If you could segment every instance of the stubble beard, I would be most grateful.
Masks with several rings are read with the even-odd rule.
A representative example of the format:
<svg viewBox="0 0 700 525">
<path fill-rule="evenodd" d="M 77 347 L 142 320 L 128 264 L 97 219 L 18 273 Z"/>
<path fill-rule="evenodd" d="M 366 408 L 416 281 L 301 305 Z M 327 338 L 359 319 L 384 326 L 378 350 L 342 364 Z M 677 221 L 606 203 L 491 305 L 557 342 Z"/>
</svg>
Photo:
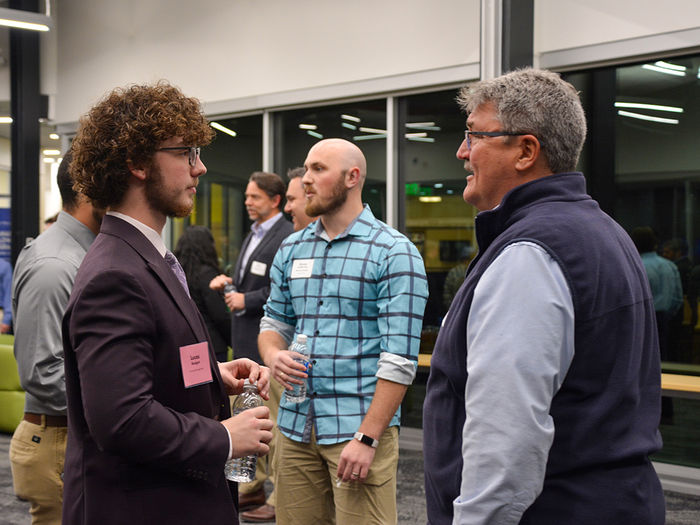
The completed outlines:
<svg viewBox="0 0 700 525">
<path fill-rule="evenodd" d="M 148 175 L 145 182 L 145 194 L 148 202 L 152 208 L 168 217 L 176 217 L 180 218 L 189 216 L 194 206 L 194 202 L 191 198 L 188 203 L 182 203 L 178 201 L 178 196 L 174 191 L 170 194 L 167 193 L 163 185 L 164 177 L 159 167 L 153 166 Z"/>
<path fill-rule="evenodd" d="M 331 214 L 341 208 L 347 199 L 348 191 L 344 184 L 345 178 L 344 173 L 338 180 L 331 190 L 331 194 L 325 203 L 318 200 L 318 194 L 316 194 L 317 200 L 313 202 L 307 202 L 305 209 L 305 213 L 310 217 L 316 218 L 321 215 Z"/>
</svg>

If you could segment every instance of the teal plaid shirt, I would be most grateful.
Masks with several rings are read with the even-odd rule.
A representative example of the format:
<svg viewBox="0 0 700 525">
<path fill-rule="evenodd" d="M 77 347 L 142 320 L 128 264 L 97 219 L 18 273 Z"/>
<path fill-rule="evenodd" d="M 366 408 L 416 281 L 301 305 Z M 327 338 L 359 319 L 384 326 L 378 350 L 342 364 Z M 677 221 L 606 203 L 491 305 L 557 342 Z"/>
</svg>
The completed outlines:
<svg viewBox="0 0 700 525">
<path fill-rule="evenodd" d="M 352 439 L 368 410 L 376 388 L 378 364 L 382 354 L 382 364 L 408 363 L 412 368 L 411 381 L 415 374 L 423 316 L 428 294 L 427 282 L 423 261 L 415 246 L 403 235 L 375 218 L 367 205 L 343 234 L 328 242 L 320 220 L 289 236 L 281 245 L 270 270 L 271 292 L 265 308 L 266 316 L 273 320 L 295 327 L 295 332 L 306 334 L 313 367 L 309 374 L 307 399 L 300 404 L 288 403 L 282 396 L 277 424 L 282 433 L 293 440 L 308 442 L 313 428 L 318 444 L 334 444 Z M 400 409 L 392 418 L 390 426 L 399 425 Z"/>
</svg>

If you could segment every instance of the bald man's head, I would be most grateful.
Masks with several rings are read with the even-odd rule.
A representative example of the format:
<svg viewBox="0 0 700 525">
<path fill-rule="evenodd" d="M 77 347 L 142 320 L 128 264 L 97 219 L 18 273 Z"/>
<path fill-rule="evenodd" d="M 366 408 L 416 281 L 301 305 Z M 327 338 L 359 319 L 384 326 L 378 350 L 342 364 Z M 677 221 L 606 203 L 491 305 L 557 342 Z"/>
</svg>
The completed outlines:
<svg viewBox="0 0 700 525">
<path fill-rule="evenodd" d="M 360 186 L 362 186 L 366 177 L 367 167 L 365 156 L 358 146 L 351 142 L 344 139 L 336 138 L 329 138 L 317 142 L 311 149 L 309 153 L 315 149 L 326 150 L 338 159 L 340 163 L 344 166 L 343 170 L 348 171 L 355 167 L 359 170 L 360 178 Z"/>
<path fill-rule="evenodd" d="M 335 213 L 344 208 L 347 204 L 352 207 L 362 206 L 361 193 L 366 175 L 366 161 L 363 153 L 356 145 L 346 140 L 333 138 L 319 141 L 309 151 L 304 166 L 306 171 L 302 181 L 306 193 L 307 201 L 305 212 L 312 217 Z"/>
</svg>

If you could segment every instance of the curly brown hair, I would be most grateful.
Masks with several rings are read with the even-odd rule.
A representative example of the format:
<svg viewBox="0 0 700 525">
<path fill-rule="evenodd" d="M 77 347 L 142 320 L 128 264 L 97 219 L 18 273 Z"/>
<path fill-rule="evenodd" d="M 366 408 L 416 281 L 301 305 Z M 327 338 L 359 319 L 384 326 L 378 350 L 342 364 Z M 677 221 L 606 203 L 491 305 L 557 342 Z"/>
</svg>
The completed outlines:
<svg viewBox="0 0 700 525">
<path fill-rule="evenodd" d="M 205 146 L 212 141 L 214 134 L 202 112 L 200 103 L 197 99 L 187 97 L 177 88 L 164 81 L 151 85 L 137 85 L 115 89 L 110 93 L 81 118 L 78 131 L 72 145 L 73 158 L 70 168 L 76 190 L 84 194 L 98 206 L 104 208 L 120 204 L 128 187 L 130 176 L 127 161 L 137 166 L 150 166 L 157 147 L 164 141 L 174 137 L 182 137 L 184 145 Z"/>
</svg>

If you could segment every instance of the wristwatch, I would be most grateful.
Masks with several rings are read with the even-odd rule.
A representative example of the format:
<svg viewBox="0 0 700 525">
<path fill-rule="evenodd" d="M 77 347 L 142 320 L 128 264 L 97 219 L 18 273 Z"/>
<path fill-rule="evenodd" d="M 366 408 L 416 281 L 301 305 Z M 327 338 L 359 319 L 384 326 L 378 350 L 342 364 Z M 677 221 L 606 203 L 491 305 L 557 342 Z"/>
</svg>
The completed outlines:
<svg viewBox="0 0 700 525">
<path fill-rule="evenodd" d="M 376 448 L 378 447 L 379 441 L 367 435 L 357 431 L 354 435 L 354 439 L 355 439 L 366 445 Z"/>
</svg>

